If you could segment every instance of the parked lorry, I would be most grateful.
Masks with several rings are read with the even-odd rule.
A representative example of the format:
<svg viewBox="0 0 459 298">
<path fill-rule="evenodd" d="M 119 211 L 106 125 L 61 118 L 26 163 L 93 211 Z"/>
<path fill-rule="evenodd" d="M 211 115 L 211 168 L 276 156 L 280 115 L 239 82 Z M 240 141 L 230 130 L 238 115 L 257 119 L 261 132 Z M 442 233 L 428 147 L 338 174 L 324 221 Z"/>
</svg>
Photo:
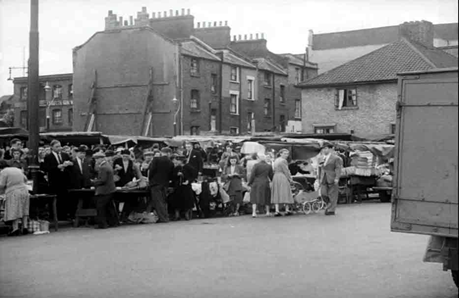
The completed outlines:
<svg viewBox="0 0 459 298">
<path fill-rule="evenodd" d="M 399 74 L 399 96 L 397 106 L 395 161 L 395 171 L 393 188 L 391 230 L 395 232 L 421 234 L 431 236 L 429 240 L 424 258 L 425 262 L 443 263 L 443 271 L 451 270 L 454 281 L 458 287 L 458 138 L 458 68 Z"/>
</svg>

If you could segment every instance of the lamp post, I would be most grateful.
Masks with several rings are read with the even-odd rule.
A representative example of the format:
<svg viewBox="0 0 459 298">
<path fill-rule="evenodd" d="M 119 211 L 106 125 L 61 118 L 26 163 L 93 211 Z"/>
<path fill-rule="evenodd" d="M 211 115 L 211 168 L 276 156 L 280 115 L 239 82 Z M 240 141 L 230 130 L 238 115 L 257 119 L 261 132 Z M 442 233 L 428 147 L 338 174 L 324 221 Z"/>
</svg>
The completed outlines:
<svg viewBox="0 0 459 298">
<path fill-rule="evenodd" d="M 46 131 L 49 132 L 50 128 L 50 115 L 49 110 L 51 105 L 53 101 L 53 97 L 48 103 L 47 99 L 47 96 L 49 92 L 51 89 L 48 82 L 46 82 L 46 84 L 44 88 L 45 89 L 45 93 L 46 111 Z"/>
<path fill-rule="evenodd" d="M 39 0 L 31 0 L 30 21 L 29 48 L 28 75 L 28 109 L 29 123 L 28 127 L 29 133 L 29 142 L 28 146 L 30 150 L 31 154 L 29 169 L 32 175 L 33 183 L 33 192 L 38 193 L 38 176 L 39 166 L 38 159 L 39 137 L 39 97 L 38 99 L 39 91 L 39 33 L 38 29 L 39 9 Z"/>
<path fill-rule="evenodd" d="M 175 103 L 173 104 L 177 104 L 178 102 L 178 106 L 174 116 L 174 123 L 173 121 L 174 129 L 174 136 L 177 136 L 177 118 L 179 111 L 180 113 L 181 107 L 181 102 L 175 97 L 171 100 Z"/>
</svg>

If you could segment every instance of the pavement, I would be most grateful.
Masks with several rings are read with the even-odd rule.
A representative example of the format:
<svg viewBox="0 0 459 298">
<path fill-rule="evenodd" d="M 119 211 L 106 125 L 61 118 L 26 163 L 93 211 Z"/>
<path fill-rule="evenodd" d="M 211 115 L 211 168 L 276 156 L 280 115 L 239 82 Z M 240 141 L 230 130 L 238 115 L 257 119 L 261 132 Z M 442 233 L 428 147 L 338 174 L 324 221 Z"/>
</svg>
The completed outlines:
<svg viewBox="0 0 459 298">
<path fill-rule="evenodd" d="M 83 297 L 111 298 L 130 297 L 251 298 L 263 297 L 378 298 L 456 298 L 459 294 L 449 272 L 443 272 L 441 264 L 422 263 L 422 258 L 428 238 L 424 236 L 395 233 L 390 232 L 390 203 L 368 202 L 363 204 L 339 205 L 336 216 L 298 214 L 290 217 L 274 218 L 244 216 L 228 218 L 202 219 L 164 224 L 132 225 L 104 230 L 85 228 L 64 228 L 46 235 L 0 238 L 0 297 L 54 297 L 58 298 Z"/>
</svg>

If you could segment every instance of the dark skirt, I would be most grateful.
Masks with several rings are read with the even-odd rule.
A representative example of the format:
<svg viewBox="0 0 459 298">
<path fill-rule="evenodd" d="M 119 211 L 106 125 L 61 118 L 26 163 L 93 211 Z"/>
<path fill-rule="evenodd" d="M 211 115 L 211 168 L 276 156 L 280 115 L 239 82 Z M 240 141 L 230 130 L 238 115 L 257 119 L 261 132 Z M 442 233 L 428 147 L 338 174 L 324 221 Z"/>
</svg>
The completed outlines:
<svg viewBox="0 0 459 298">
<path fill-rule="evenodd" d="M 171 200 L 171 204 L 173 209 L 182 210 L 189 210 L 193 208 L 194 207 L 195 199 L 195 195 L 192 189 L 191 185 L 182 185 L 177 187 L 172 195 Z"/>
</svg>

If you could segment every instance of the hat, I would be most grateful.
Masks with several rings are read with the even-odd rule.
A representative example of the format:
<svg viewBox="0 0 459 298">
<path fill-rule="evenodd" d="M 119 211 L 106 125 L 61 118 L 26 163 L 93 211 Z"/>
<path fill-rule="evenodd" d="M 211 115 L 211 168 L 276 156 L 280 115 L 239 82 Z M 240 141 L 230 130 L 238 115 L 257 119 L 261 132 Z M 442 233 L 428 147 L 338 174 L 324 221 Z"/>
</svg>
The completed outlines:
<svg viewBox="0 0 459 298">
<path fill-rule="evenodd" d="M 324 143 L 321 149 L 326 148 L 328 148 L 333 149 L 334 147 L 332 143 Z"/>
<path fill-rule="evenodd" d="M 119 152 L 121 152 L 125 149 L 122 147 L 118 147 L 116 150 L 117 154 Z"/>
<path fill-rule="evenodd" d="M 103 152 L 99 151 L 100 152 L 95 153 L 93 156 L 94 159 L 105 158 L 106 156 Z"/>
<path fill-rule="evenodd" d="M 121 151 L 121 154 L 124 155 L 129 155 L 132 153 L 127 149 L 125 149 Z"/>
</svg>

